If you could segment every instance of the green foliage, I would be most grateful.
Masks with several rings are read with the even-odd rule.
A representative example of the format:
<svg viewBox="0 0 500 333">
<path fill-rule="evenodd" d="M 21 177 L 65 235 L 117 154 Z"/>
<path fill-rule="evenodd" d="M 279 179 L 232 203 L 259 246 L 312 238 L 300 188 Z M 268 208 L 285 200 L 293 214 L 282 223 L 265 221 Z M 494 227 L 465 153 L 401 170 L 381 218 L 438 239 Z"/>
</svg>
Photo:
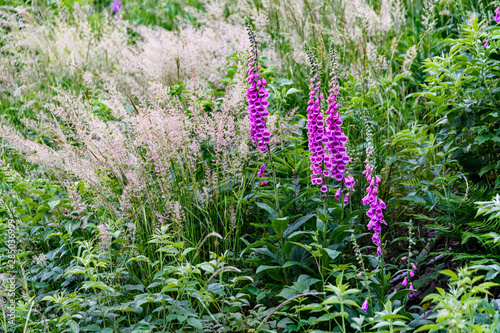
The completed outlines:
<svg viewBox="0 0 500 333">
<path fill-rule="evenodd" d="M 455 158 L 459 160 L 465 171 L 476 177 L 480 177 L 487 182 L 498 186 L 497 179 L 498 159 L 496 152 L 500 139 L 500 133 L 497 126 L 500 120 L 497 110 L 500 97 L 500 87 L 498 83 L 500 60 L 497 50 L 499 45 L 497 40 L 500 33 L 500 27 L 486 26 L 485 22 L 479 22 L 477 16 L 471 24 L 462 26 L 459 38 L 444 40 L 450 46 L 449 52 L 441 56 L 437 56 L 426 60 L 423 67 L 429 75 L 423 85 L 424 91 L 415 95 L 427 98 L 428 113 L 425 117 L 434 122 L 434 128 L 448 137 L 444 143 L 447 147 L 451 145 L 458 148 Z"/>
<path fill-rule="evenodd" d="M 425 325 L 417 329 L 416 332 L 424 331 L 435 332 L 442 330 L 449 332 L 496 332 L 500 327 L 498 326 L 500 318 L 497 305 L 490 303 L 487 298 L 480 297 L 481 294 L 486 295 L 491 295 L 489 289 L 499 284 L 491 282 L 477 283 L 485 276 L 478 276 L 474 274 L 475 270 L 465 268 L 458 269 L 457 273 L 450 270 L 441 271 L 441 273 L 450 277 L 450 290 L 446 291 L 441 288 L 437 288 L 438 293 L 433 293 L 426 296 L 422 301 L 432 301 L 435 305 L 434 310 L 436 311 L 428 317 L 437 319 L 435 323 Z"/>
</svg>

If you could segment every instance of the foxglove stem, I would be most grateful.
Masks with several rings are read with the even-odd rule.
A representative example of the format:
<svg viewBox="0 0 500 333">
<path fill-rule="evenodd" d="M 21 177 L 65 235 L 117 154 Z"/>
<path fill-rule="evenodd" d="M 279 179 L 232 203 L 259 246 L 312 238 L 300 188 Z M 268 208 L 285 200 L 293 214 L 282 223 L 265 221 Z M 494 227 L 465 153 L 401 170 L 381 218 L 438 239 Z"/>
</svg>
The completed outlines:
<svg viewBox="0 0 500 333">
<path fill-rule="evenodd" d="M 411 219 L 408 224 L 408 237 L 409 241 L 408 250 L 407 274 L 407 275 L 404 281 L 406 281 L 410 283 L 410 287 L 408 288 L 412 290 L 409 294 L 408 293 L 409 297 L 413 297 L 415 293 L 414 288 L 411 282 L 410 278 L 414 277 L 417 268 L 415 264 L 412 264 L 412 266 L 410 270 L 411 259 L 413 255 L 412 254 L 411 247 L 412 249 L 412 244 L 414 244 L 413 235 L 413 224 Z M 407 284 L 403 284 L 404 287 Z"/>
<path fill-rule="evenodd" d="M 248 81 L 249 87 L 246 94 L 248 103 L 248 107 L 250 126 L 250 134 L 253 142 L 257 142 L 260 152 L 264 152 L 268 149 L 268 145 L 270 137 L 270 133 L 266 126 L 266 119 L 269 115 L 267 108 L 269 104 L 267 100 L 269 94 L 265 86 L 268 84 L 264 78 L 259 76 L 259 71 L 260 67 L 259 63 L 257 43 L 251 26 L 247 18 L 245 18 L 246 27 L 251 45 L 248 69 Z"/>
<path fill-rule="evenodd" d="M 267 108 L 269 104 L 267 100 L 269 94 L 266 88 L 267 82 L 263 77 L 259 77 L 259 70 L 260 68 L 258 54 L 257 42 L 249 21 L 245 16 L 245 23 L 251 46 L 248 71 L 248 83 L 250 86 L 247 91 L 248 108 L 250 125 L 251 125 L 250 134 L 253 142 L 258 142 L 260 152 L 268 152 L 272 170 L 274 183 L 273 185 L 277 210 L 280 217 L 281 215 L 277 185 L 276 171 L 274 165 L 271 152 L 268 148 L 270 133 L 266 126 L 266 119 L 269 115 Z M 263 174 L 263 168 L 261 167 L 260 174 Z"/>
<path fill-rule="evenodd" d="M 273 176 L 274 184 L 273 183 L 274 193 L 275 197 L 276 207 L 278 211 L 278 217 L 281 217 L 281 213 L 279 201 L 279 196 L 277 184 L 276 170 L 275 169 L 271 151 L 271 149 L 268 149 L 269 160 L 270 160 L 272 172 L 273 172 Z"/>
</svg>

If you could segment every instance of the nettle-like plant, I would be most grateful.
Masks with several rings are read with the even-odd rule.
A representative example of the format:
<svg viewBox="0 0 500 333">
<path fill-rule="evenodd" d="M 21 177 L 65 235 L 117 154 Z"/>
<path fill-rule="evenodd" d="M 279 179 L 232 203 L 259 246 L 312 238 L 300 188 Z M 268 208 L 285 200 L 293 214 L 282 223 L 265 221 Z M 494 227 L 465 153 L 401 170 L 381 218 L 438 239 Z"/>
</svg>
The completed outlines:
<svg viewBox="0 0 500 333">
<path fill-rule="evenodd" d="M 497 126 L 500 121 L 500 117 L 497 112 L 500 95 L 498 79 L 500 75 L 499 69 L 500 61 L 498 53 L 500 27 L 490 25 L 485 21 L 480 22 L 476 16 L 474 21 L 467 25 L 462 25 L 459 38 L 447 40 L 450 47 L 449 52 L 426 60 L 424 64 L 425 71 L 430 74 L 426 79 L 423 92 L 415 94 L 428 98 L 428 118 L 436 122 L 435 129 L 441 129 L 446 139 L 441 143 L 446 147 L 458 147 L 459 151 L 454 155 L 468 173 L 480 178 L 495 187 L 499 186 L 497 155 L 500 133 Z"/>
<path fill-rule="evenodd" d="M 422 302 L 431 301 L 435 305 L 433 313 L 428 318 L 435 318 L 437 322 L 421 326 L 417 331 L 437 332 L 441 330 L 452 333 L 459 332 L 496 332 L 500 327 L 500 316 L 498 310 L 498 305 L 494 305 L 488 301 L 488 295 L 492 295 L 489 289 L 499 284 L 492 282 L 486 282 L 478 283 L 485 277 L 481 275 L 475 275 L 476 270 L 465 268 L 458 269 L 457 273 L 450 270 L 444 270 L 441 273 L 450 277 L 450 289 L 447 291 L 441 288 L 436 288 L 438 292 L 427 295 Z M 487 298 L 479 296 L 485 294 Z"/>
</svg>

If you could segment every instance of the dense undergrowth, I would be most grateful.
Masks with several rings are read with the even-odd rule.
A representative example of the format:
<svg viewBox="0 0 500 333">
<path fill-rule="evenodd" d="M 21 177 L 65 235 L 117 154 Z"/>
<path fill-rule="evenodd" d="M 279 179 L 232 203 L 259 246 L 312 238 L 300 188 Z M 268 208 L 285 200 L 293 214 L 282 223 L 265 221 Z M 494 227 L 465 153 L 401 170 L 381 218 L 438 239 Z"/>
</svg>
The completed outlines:
<svg viewBox="0 0 500 333">
<path fill-rule="evenodd" d="M 0 328 L 5 332 L 500 332 L 500 175 L 500 6 L 498 2 L 456 0 L 172 1 L 0 1 L 0 108 L 1 112 L 0 213 Z"/>
</svg>

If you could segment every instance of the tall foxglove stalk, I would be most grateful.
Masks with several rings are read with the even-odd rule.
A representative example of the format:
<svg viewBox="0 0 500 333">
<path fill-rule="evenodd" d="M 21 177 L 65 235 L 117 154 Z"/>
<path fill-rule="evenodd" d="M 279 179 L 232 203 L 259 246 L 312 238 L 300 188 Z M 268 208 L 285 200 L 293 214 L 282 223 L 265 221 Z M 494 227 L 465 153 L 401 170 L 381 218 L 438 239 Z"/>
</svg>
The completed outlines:
<svg viewBox="0 0 500 333">
<path fill-rule="evenodd" d="M 342 121 L 338 112 L 339 106 L 337 99 L 339 88 L 337 76 L 337 67 L 333 47 L 331 53 L 331 62 L 332 68 L 329 92 L 326 124 L 322 113 L 320 103 L 324 96 L 319 92 L 320 88 L 319 67 L 316 59 L 307 44 L 305 44 L 308 57 L 311 64 L 311 82 L 309 86 L 308 116 L 308 133 L 311 167 L 312 174 L 311 179 L 312 184 L 319 185 L 323 183 L 324 179 L 332 178 L 340 182 L 344 179 L 344 185 L 349 189 L 353 188 L 355 182 L 352 176 L 343 176 L 346 170 L 346 166 L 350 161 L 345 145 L 347 138 L 341 129 Z M 339 188 L 334 196 L 339 201 L 341 197 L 341 189 Z M 328 187 L 324 183 L 321 187 L 321 192 L 326 192 Z M 348 202 L 349 192 L 344 196 L 344 203 Z"/>
<path fill-rule="evenodd" d="M 251 46 L 250 51 L 248 69 L 248 81 L 249 87 L 246 94 L 248 103 L 248 107 L 250 126 L 250 133 L 252 141 L 258 143 L 259 150 L 263 153 L 267 151 L 269 156 L 269 160 L 272 168 L 274 182 L 273 186 L 275 197 L 275 202 L 278 214 L 281 218 L 281 213 L 279 201 L 278 186 L 276 175 L 276 170 L 274 167 L 271 150 L 268 147 L 270 137 L 270 133 L 266 126 L 266 119 L 269 115 L 267 108 L 269 104 L 267 100 L 269 93 L 265 87 L 267 83 L 264 77 L 260 77 L 259 72 L 260 66 L 258 62 L 258 51 L 256 39 L 249 21 L 245 16 L 245 23 Z M 265 177 L 265 164 L 262 164 L 258 176 Z M 268 184 L 268 181 L 264 181 L 260 184 L 264 186 Z"/>
<path fill-rule="evenodd" d="M 249 87 L 246 95 L 248 102 L 248 107 L 250 126 L 251 126 L 250 131 L 252 141 L 258 143 L 258 146 L 261 152 L 267 152 L 270 136 L 270 132 L 266 127 L 266 119 L 269 115 L 267 108 L 269 104 L 267 100 L 269 93 L 265 87 L 267 83 L 265 79 L 259 75 L 258 52 L 256 39 L 248 19 L 245 18 L 246 27 L 251 45 L 248 69 L 248 81 Z"/>
<path fill-rule="evenodd" d="M 387 224 L 383 219 L 383 211 L 386 207 L 385 203 L 381 199 L 377 197 L 378 191 L 378 184 L 381 183 L 381 178 L 373 174 L 374 170 L 373 166 L 370 160 L 374 150 L 372 144 L 372 134 L 370 128 L 367 129 L 368 143 L 368 147 L 366 150 L 365 170 L 363 172 L 369 184 L 366 190 L 367 194 L 362 200 L 363 205 L 369 204 L 370 207 L 366 214 L 370 219 L 370 220 L 367 226 L 369 230 L 373 230 L 372 240 L 377 247 L 377 254 L 381 256 L 381 243 L 380 236 L 382 224 L 387 225 Z"/>
<path fill-rule="evenodd" d="M 309 98 L 307 112 L 308 121 L 307 125 L 308 129 L 308 146 L 311 152 L 310 159 L 311 164 L 310 168 L 312 172 L 311 181 L 313 185 L 321 185 L 323 182 L 323 176 L 324 174 L 323 165 L 325 154 L 323 143 L 325 133 L 324 128 L 324 120 L 320 104 L 323 95 L 319 92 L 320 88 L 319 67 L 316 59 L 312 53 L 307 43 L 305 45 L 306 52 L 311 65 L 311 76 L 309 88 Z M 326 184 L 325 183 L 321 188 L 322 192 L 327 192 Z"/>
<path fill-rule="evenodd" d="M 338 112 L 339 106 L 337 98 L 339 91 L 337 72 L 337 66 L 334 48 L 332 44 L 330 55 L 330 60 L 332 68 L 332 72 L 330 72 L 330 78 L 329 89 L 330 94 L 327 100 L 328 104 L 325 135 L 323 141 L 327 150 L 324 157 L 325 163 L 325 169 L 323 173 L 324 176 L 333 178 L 340 182 L 344 179 L 344 185 L 349 189 L 353 189 L 355 181 L 353 177 L 348 175 L 344 177 L 344 173 L 347 165 L 350 161 L 345 145 L 348 139 L 341 129 L 342 121 Z M 344 198 L 344 203 L 347 203 L 349 195 L 348 191 Z M 337 196 L 340 197 L 341 192 L 337 190 Z"/>
</svg>

